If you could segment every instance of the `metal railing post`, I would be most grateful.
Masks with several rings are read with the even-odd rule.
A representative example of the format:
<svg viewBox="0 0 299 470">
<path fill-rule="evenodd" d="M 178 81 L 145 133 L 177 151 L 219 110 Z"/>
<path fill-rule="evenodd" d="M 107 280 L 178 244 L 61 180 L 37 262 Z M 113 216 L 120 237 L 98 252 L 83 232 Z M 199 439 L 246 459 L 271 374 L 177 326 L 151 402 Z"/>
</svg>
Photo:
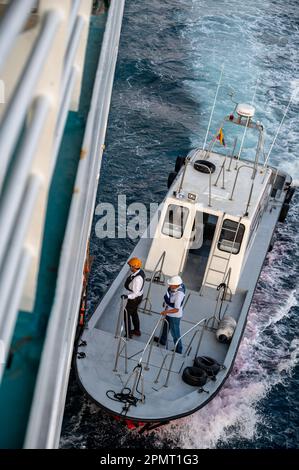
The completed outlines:
<svg viewBox="0 0 299 470">
<path fill-rule="evenodd" d="M 116 327 L 115 334 L 115 339 L 118 335 L 118 333 L 121 322 L 121 316 L 123 312 L 124 314 L 124 299 L 121 299 L 119 313 Z"/>
<path fill-rule="evenodd" d="M 239 138 L 235 137 L 234 142 L 233 150 L 231 156 L 229 166 L 227 170 L 229 173 L 231 170 L 231 166 L 233 159 L 237 143 L 238 139 Z"/>
<path fill-rule="evenodd" d="M 145 370 L 149 370 L 149 363 L 152 351 L 154 340 L 154 336 L 152 336 L 152 339 L 150 343 L 149 351 L 147 360 L 145 366 Z M 168 339 L 169 329 L 169 323 L 167 319 L 162 317 L 160 320 L 161 324 L 162 322 L 162 327 L 161 332 L 159 336 L 159 342 L 160 340 L 164 326 L 165 321 L 166 323 L 167 333 L 167 337 Z"/>
<path fill-rule="evenodd" d="M 229 200 L 232 200 L 236 185 L 239 174 L 239 173 L 241 169 L 246 167 L 252 169 L 254 173 L 255 172 L 254 168 L 253 168 L 249 165 L 245 165 L 245 164 L 238 167 L 232 190 Z"/>
<path fill-rule="evenodd" d="M 206 318 L 204 318 L 194 325 L 182 335 L 178 339 L 175 344 L 171 359 L 169 368 L 166 380 L 164 386 L 164 387 L 168 387 L 168 384 L 175 356 L 177 346 L 182 339 L 184 337 L 204 322 L 206 321 Z"/>
<path fill-rule="evenodd" d="M 150 300 L 150 295 L 152 284 L 156 274 L 158 273 L 163 274 L 162 271 L 164 264 L 165 257 L 166 255 L 166 251 L 164 251 L 161 255 L 157 262 L 152 274 L 149 284 L 147 292 L 145 299 L 143 299 L 141 303 L 145 302 L 143 309 L 145 312 L 147 309 L 147 304 L 150 303 L 150 311 L 152 307 L 152 304 Z M 157 269 L 161 261 L 161 266 L 159 270 Z"/>
</svg>

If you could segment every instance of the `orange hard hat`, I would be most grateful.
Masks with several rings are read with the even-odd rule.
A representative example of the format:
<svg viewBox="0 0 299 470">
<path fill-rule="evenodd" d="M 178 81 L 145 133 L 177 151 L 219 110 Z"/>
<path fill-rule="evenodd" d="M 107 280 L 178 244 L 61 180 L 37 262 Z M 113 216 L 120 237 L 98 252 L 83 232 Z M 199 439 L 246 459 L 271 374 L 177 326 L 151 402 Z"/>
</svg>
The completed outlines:
<svg viewBox="0 0 299 470">
<path fill-rule="evenodd" d="M 140 269 L 142 265 L 142 261 L 138 258 L 136 257 L 131 258 L 128 262 L 128 265 L 131 267 L 138 269 Z"/>
</svg>

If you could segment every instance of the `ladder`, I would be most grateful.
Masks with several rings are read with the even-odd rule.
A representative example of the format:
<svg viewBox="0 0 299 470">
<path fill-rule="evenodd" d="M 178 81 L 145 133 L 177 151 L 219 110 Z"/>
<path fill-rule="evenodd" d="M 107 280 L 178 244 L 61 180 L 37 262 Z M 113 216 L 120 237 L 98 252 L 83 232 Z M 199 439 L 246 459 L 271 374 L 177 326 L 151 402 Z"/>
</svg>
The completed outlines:
<svg viewBox="0 0 299 470">
<path fill-rule="evenodd" d="M 219 237 L 223 227 L 223 222 L 226 214 L 223 213 L 219 227 L 214 237 L 214 245 L 212 249 L 213 250 L 208 263 L 205 273 L 200 293 L 205 286 L 210 287 L 218 287 L 221 283 L 225 282 L 228 272 L 229 265 L 230 261 L 236 241 L 237 235 L 239 231 L 240 224 L 242 216 L 239 217 L 238 224 L 236 230 L 227 228 L 225 230 L 234 234 L 234 237 L 230 248 L 230 252 L 224 252 L 221 255 L 216 253 L 218 245 Z M 212 281 L 208 279 L 212 277 Z"/>
</svg>

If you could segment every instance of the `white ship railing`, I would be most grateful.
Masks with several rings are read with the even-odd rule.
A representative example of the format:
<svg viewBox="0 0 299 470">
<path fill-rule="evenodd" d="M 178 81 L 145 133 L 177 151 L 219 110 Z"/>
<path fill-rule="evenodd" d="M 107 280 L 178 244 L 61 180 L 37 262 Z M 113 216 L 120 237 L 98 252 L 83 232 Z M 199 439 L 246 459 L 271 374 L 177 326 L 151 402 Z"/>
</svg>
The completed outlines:
<svg viewBox="0 0 299 470">
<path fill-rule="evenodd" d="M 57 283 L 57 288 L 51 315 L 49 322 L 35 393 L 35 397 L 25 444 L 25 448 L 50 448 L 58 446 L 63 415 L 75 334 L 81 297 L 82 276 L 88 239 L 91 226 L 103 150 L 114 76 L 124 5 L 124 0 L 112 0 L 109 11 L 92 97 L 84 138 L 79 166 L 75 184 L 75 189 L 71 204 L 69 217 L 62 251 Z"/>
<path fill-rule="evenodd" d="M 0 253 L 0 293 L 2 297 L 0 305 L 0 339 L 4 345 L 6 359 L 19 310 L 32 311 L 34 303 L 48 190 L 51 182 L 51 174 L 54 167 L 62 136 L 63 129 L 72 98 L 72 109 L 76 109 L 79 99 L 90 13 L 92 4 L 91 0 L 72 1 L 46 0 L 11 0 L 7 6 L 1 19 L 0 30 L 0 70 L 4 88 L 5 103 L 0 105 L 0 220 L 1 230 Z M 37 22 L 30 24 L 33 13 Z M 3 365 L 0 369 L 0 382 L 4 369 Z"/>
</svg>

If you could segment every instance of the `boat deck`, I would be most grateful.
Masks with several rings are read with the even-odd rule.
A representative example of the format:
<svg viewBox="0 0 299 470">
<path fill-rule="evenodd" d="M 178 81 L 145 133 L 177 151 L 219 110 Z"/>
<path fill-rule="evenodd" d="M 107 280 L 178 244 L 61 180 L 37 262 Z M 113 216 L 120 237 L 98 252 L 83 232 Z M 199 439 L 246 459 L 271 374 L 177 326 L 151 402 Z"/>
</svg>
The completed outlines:
<svg viewBox="0 0 299 470">
<path fill-rule="evenodd" d="M 87 359 L 77 360 L 77 370 L 80 378 L 88 394 L 99 403 L 113 409 L 117 413 L 121 413 L 123 405 L 108 398 L 106 394 L 107 390 L 112 390 L 118 394 L 126 383 L 140 359 L 144 349 L 160 317 L 161 305 L 165 289 L 164 285 L 153 283 L 151 290 L 151 312 L 144 311 L 144 301 L 139 310 L 142 336 L 127 340 L 127 372 L 125 368 L 125 349 L 121 352 L 118 362 L 117 371 L 113 370 L 117 353 L 119 339 L 114 336 L 120 307 L 120 296 L 115 294 L 93 328 L 85 332 L 84 339 L 88 345 L 87 349 L 79 347 L 78 351 L 86 352 Z M 201 400 L 206 400 L 207 394 L 198 395 L 198 389 L 187 384 L 181 379 L 182 372 L 185 367 L 193 365 L 193 360 L 202 329 L 197 327 L 198 333 L 192 344 L 190 353 L 184 358 L 184 354 L 175 354 L 173 366 L 170 373 L 168 386 L 165 385 L 174 346 L 170 333 L 166 347 L 153 342 L 147 371 L 146 364 L 148 358 L 149 348 L 145 351 L 142 362 L 143 368 L 145 403 L 140 405 L 135 416 L 135 407 L 131 408 L 129 413 L 131 418 L 150 420 L 168 417 L 175 414 L 178 406 L 181 412 L 188 412 L 190 405 L 196 407 Z M 198 292 L 187 291 L 185 312 L 181 322 L 181 334 L 185 333 L 202 319 L 213 316 L 216 305 L 215 291 L 207 287 L 202 297 Z M 198 354 L 202 356 L 211 356 L 222 365 L 224 362 L 229 346 L 217 341 L 211 322 L 204 330 Z M 223 307 L 227 314 L 231 315 L 238 320 L 246 295 L 246 291 L 238 291 Z M 183 337 L 183 353 L 187 350 L 192 337 L 192 333 Z M 215 387 L 215 382 L 208 381 L 204 388 L 212 391 Z M 151 397 L 155 399 L 155 412 L 153 417 L 153 407 Z M 127 386 L 132 387 L 134 378 L 131 377 Z M 145 298 L 149 282 L 148 280 L 145 285 Z M 158 337 L 160 325 L 156 331 Z M 161 370 L 158 382 L 156 378 Z"/>
</svg>

